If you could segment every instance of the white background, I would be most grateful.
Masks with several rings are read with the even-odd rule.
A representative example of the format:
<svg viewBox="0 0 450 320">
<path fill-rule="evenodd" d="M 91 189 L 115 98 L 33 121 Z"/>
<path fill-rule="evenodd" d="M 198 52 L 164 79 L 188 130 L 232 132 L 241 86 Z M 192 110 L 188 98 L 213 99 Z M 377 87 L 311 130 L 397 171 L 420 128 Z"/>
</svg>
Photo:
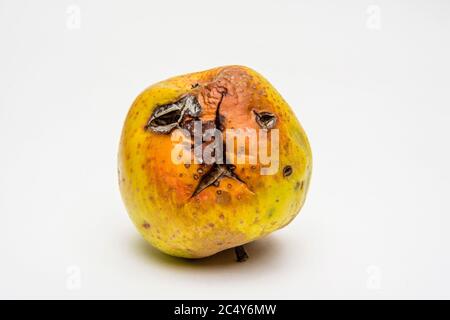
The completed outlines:
<svg viewBox="0 0 450 320">
<path fill-rule="evenodd" d="M 405 298 L 450 298 L 450 207 L 449 203 L 450 177 L 450 1 L 259 1 L 180 1 L 36 1 L 0 0 L 0 298 Z M 292 106 L 310 138 L 314 156 L 314 171 L 309 197 L 300 215 L 286 228 L 247 247 L 251 259 L 243 264 L 236 264 L 231 251 L 204 260 L 188 261 L 165 256 L 144 243 L 132 225 L 121 201 L 117 183 L 116 158 L 121 127 L 129 106 L 139 92 L 152 83 L 171 76 L 229 64 L 242 64 L 254 68 L 268 78 Z"/>
</svg>

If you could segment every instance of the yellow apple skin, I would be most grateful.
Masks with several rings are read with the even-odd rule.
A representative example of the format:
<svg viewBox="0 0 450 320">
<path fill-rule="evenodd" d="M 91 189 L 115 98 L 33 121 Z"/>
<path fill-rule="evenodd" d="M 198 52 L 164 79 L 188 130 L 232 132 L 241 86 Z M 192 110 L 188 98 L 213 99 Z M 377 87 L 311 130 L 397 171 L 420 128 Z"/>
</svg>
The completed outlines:
<svg viewBox="0 0 450 320">
<path fill-rule="evenodd" d="M 310 180 L 312 165 L 312 155 L 307 136 L 290 107 L 272 85 L 258 73 L 248 67 L 238 66 L 227 66 L 174 77 L 150 86 L 139 95 L 131 106 L 125 121 L 120 142 L 118 160 L 120 190 L 129 216 L 139 232 L 151 245 L 172 256 L 191 258 L 200 258 L 209 256 L 226 249 L 239 246 L 261 238 L 285 226 L 295 218 L 304 203 Z M 198 164 L 185 165 L 173 163 L 171 159 L 173 144 L 170 135 L 157 134 L 148 130 L 146 126 L 155 108 L 161 105 L 171 103 L 187 93 L 197 94 L 203 108 L 204 118 L 208 117 L 209 100 L 214 98 L 212 89 L 222 85 L 228 89 L 221 110 L 226 128 L 244 126 L 258 128 L 251 108 L 271 112 L 277 116 L 276 127 L 279 131 L 280 151 L 278 172 L 273 175 L 260 175 L 260 165 L 236 165 L 236 171 L 246 184 L 230 178 L 223 178 L 218 187 L 210 186 L 197 195 L 192 197 L 199 173 L 208 169 Z M 286 172 L 288 165 L 292 169 L 289 176 Z"/>
</svg>

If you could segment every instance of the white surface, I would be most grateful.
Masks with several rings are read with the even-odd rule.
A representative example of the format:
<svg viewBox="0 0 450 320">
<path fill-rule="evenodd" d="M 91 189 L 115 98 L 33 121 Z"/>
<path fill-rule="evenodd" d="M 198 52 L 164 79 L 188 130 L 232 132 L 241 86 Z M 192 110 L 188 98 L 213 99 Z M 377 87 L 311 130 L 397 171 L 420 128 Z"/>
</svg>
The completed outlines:
<svg viewBox="0 0 450 320">
<path fill-rule="evenodd" d="M 0 144 L 1 148 L 0 209 L 0 298 L 449 298 L 450 191 L 450 92 L 450 2 L 446 1 L 198 1 L 0 1 Z M 116 154 L 122 123 L 132 101 L 143 88 L 166 77 L 228 64 L 243 64 L 254 68 L 270 80 L 293 107 L 310 137 L 314 155 L 314 170 L 310 194 L 300 216 L 292 224 L 272 236 L 249 246 L 250 261 L 236 265 L 230 251 L 206 260 L 192 262 L 166 257 L 147 246 L 130 223 L 119 195 L 116 172 Z M 82 16 L 78 30 L 75 15 L 78 7 Z"/>
</svg>

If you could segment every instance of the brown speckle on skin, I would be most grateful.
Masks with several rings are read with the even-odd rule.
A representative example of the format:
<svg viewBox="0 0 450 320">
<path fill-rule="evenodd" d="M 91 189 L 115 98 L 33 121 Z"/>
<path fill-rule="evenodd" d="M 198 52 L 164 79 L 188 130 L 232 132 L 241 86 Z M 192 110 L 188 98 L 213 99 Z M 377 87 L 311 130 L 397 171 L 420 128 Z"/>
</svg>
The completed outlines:
<svg viewBox="0 0 450 320">
<path fill-rule="evenodd" d="M 303 190 L 304 185 L 304 181 L 298 182 L 300 181 L 297 181 L 294 188 L 296 189 L 294 190 L 299 190 L 297 189 Z"/>
<path fill-rule="evenodd" d="M 194 174 L 193 177 L 195 180 L 198 180 L 199 176 L 196 174 Z"/>
<path fill-rule="evenodd" d="M 144 222 L 142 226 L 144 229 L 148 229 L 152 226 L 148 223 L 146 222 L 145 223 Z"/>
<path fill-rule="evenodd" d="M 291 175 L 293 171 L 292 167 L 289 165 L 288 165 L 284 167 L 283 170 L 283 177 L 287 177 Z"/>
<path fill-rule="evenodd" d="M 219 217 L 219 219 L 223 220 L 225 218 L 223 214 L 220 214 Z"/>
<path fill-rule="evenodd" d="M 219 196 L 220 194 L 221 196 L 222 192 L 221 190 L 217 190 L 216 192 Z"/>
<path fill-rule="evenodd" d="M 231 183 L 230 185 L 229 183 L 227 186 L 228 189 L 231 189 L 232 187 Z"/>
<path fill-rule="evenodd" d="M 216 203 L 226 205 L 230 203 L 231 203 L 231 196 L 228 192 L 219 190 L 217 190 L 222 192 L 218 193 L 217 191 L 216 196 Z"/>
<path fill-rule="evenodd" d="M 190 164 L 184 164 L 184 166 L 186 169 L 190 168 Z"/>
</svg>

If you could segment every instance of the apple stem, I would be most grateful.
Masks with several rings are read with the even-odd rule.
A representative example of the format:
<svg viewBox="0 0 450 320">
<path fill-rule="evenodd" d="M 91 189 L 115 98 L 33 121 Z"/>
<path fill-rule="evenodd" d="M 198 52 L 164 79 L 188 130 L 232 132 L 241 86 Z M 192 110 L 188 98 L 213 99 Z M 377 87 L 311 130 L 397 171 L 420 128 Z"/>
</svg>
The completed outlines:
<svg viewBox="0 0 450 320">
<path fill-rule="evenodd" d="M 244 247 L 245 246 L 238 246 L 233 249 L 235 249 L 236 259 L 237 257 L 237 262 L 243 262 L 247 260 L 248 259 L 248 255 L 245 250 Z"/>
</svg>

